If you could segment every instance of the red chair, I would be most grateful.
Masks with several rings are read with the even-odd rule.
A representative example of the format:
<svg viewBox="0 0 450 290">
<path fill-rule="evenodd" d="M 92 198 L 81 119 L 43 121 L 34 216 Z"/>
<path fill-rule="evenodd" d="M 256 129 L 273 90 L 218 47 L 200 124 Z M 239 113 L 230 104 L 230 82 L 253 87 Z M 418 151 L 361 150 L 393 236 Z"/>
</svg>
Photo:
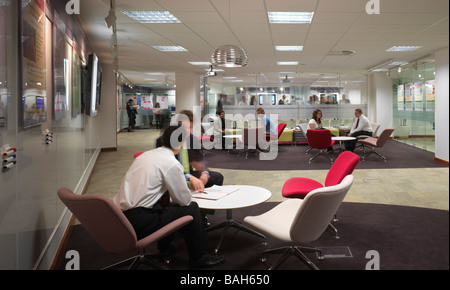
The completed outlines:
<svg viewBox="0 0 450 290">
<path fill-rule="evenodd" d="M 345 151 L 338 156 L 338 157 L 331 167 L 326 177 L 324 185 L 317 181 L 309 178 L 296 177 L 288 179 L 284 184 L 282 190 L 282 196 L 286 198 L 298 198 L 302 199 L 311 191 L 318 188 L 326 186 L 332 186 L 338 184 L 342 181 L 344 177 L 352 173 L 359 162 L 361 158 L 356 154 L 349 151 Z"/>
<path fill-rule="evenodd" d="M 326 129 L 322 129 L 318 130 L 314 129 L 311 129 L 307 131 L 307 137 L 309 146 L 316 149 L 319 149 L 319 152 L 317 154 L 310 158 L 309 163 L 319 155 L 330 158 L 331 163 L 333 163 L 333 158 L 328 154 L 327 149 L 332 146 L 333 146 L 335 142 L 332 138 L 331 131 Z"/>
<path fill-rule="evenodd" d="M 349 151 L 345 151 L 340 154 L 330 169 L 326 177 L 324 185 L 317 181 L 309 178 L 296 177 L 288 179 L 284 184 L 282 190 L 282 196 L 286 198 L 296 198 L 303 199 L 312 191 L 318 188 L 333 186 L 341 183 L 346 176 L 352 174 L 360 160 L 360 157 L 354 153 Z M 330 224 L 330 227 L 335 231 L 336 235 L 335 237 L 338 238 L 337 234 L 337 230 L 334 226 Z M 334 221 L 337 221 L 336 217 Z"/>
<path fill-rule="evenodd" d="M 271 134 L 266 134 L 266 139 L 267 141 L 271 141 L 278 140 L 279 136 L 280 137 L 287 125 L 286 123 L 279 123 L 278 127 L 277 128 L 277 136 L 269 135 Z"/>
<path fill-rule="evenodd" d="M 136 152 L 134 155 L 134 160 L 136 158 L 145 152 L 146 151 L 142 151 L 140 152 Z"/>
</svg>

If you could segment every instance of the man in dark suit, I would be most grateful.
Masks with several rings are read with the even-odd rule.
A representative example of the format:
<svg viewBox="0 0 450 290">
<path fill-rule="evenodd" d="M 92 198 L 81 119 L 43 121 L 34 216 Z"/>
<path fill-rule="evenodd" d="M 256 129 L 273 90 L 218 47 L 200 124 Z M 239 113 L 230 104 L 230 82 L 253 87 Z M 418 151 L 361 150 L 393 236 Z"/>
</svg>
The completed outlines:
<svg viewBox="0 0 450 290">
<path fill-rule="evenodd" d="M 136 116 L 137 112 L 136 108 L 134 108 L 132 99 L 129 99 L 127 103 L 126 102 L 126 107 L 127 113 L 129 120 L 128 132 L 131 132 L 134 128 L 136 124 Z"/>
</svg>

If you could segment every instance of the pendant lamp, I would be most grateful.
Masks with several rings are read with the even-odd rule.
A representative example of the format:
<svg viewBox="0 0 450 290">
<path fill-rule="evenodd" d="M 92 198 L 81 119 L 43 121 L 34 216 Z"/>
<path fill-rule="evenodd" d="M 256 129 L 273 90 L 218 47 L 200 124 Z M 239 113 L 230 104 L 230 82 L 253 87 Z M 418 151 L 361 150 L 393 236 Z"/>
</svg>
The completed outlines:
<svg viewBox="0 0 450 290">
<path fill-rule="evenodd" d="M 223 45 L 214 50 L 213 54 L 211 56 L 211 61 L 214 66 L 225 67 L 243 67 L 247 65 L 248 59 L 246 51 L 243 49 L 234 45 Z"/>
</svg>

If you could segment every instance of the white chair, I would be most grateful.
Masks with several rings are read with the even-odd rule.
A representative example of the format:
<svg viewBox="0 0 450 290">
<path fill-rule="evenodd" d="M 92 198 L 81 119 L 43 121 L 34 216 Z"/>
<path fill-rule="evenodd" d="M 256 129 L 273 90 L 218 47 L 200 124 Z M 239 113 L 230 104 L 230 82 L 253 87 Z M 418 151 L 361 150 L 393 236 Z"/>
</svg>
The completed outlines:
<svg viewBox="0 0 450 290">
<path fill-rule="evenodd" d="M 298 124 L 298 126 L 302 132 L 304 136 L 306 139 L 307 141 L 307 133 L 308 127 L 308 123 L 300 123 L 302 124 Z M 314 149 L 311 146 L 310 145 L 306 151 L 307 154 L 310 150 Z"/>
<path fill-rule="evenodd" d="M 319 253 L 319 260 L 324 258 L 319 248 L 314 248 L 299 246 L 297 245 L 301 243 L 308 243 L 317 240 L 324 233 L 328 226 L 330 221 L 337 211 L 350 188 L 353 182 L 353 175 L 347 175 L 340 184 L 333 186 L 319 188 L 312 191 L 303 199 L 290 199 L 283 202 L 267 212 L 258 216 L 249 216 L 245 217 L 244 221 L 257 229 L 282 241 L 289 243 L 289 246 L 265 251 L 264 253 L 269 253 L 281 250 L 284 250 L 283 255 L 271 266 L 269 270 L 275 269 L 285 261 L 290 255 L 294 255 L 316 271 L 319 268 L 301 251 L 314 252 Z"/>
<path fill-rule="evenodd" d="M 331 128 L 335 128 L 341 126 L 342 122 L 340 119 L 334 119 L 330 120 L 330 122 L 329 127 Z"/>
</svg>

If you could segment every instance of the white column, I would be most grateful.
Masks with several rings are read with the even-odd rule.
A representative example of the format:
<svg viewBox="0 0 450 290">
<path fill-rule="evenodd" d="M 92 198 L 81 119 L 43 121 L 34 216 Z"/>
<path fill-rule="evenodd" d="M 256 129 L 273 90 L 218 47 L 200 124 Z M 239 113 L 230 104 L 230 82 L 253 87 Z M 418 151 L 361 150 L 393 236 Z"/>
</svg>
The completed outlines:
<svg viewBox="0 0 450 290">
<path fill-rule="evenodd" d="M 109 149 L 117 149 L 117 81 L 113 65 L 109 64 L 102 64 L 103 71 L 102 72 L 102 77 L 101 100 L 99 111 L 97 116 L 100 120 L 99 121 L 99 125 L 101 129 L 99 131 L 101 135 L 100 137 L 101 147 Z"/>
<path fill-rule="evenodd" d="M 436 51 L 435 56 L 435 83 L 436 81 L 435 98 L 436 101 L 435 106 L 435 157 L 448 162 L 449 160 L 449 47 Z"/>
<path fill-rule="evenodd" d="M 194 111 L 194 106 L 200 106 L 200 93 L 201 79 L 200 74 L 189 72 L 176 72 L 175 76 L 176 80 L 176 111 L 177 113 L 183 110 L 189 110 Z"/>
<path fill-rule="evenodd" d="M 376 72 L 369 75 L 369 88 L 368 117 L 371 122 L 381 123 L 378 133 L 379 134 L 385 129 L 393 126 L 393 103 L 392 99 L 393 97 L 392 80 L 387 77 L 384 73 L 380 72 Z"/>
</svg>

